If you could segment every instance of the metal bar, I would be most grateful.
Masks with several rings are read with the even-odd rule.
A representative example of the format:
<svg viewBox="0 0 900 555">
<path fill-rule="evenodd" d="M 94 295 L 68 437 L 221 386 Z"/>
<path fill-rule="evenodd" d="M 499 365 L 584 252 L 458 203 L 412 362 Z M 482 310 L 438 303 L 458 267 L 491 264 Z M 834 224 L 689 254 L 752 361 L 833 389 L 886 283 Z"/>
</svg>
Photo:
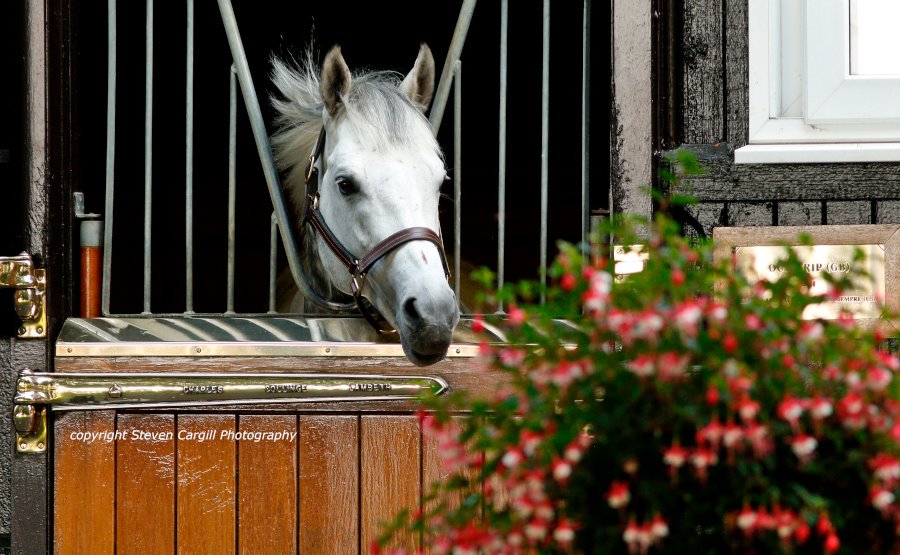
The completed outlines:
<svg viewBox="0 0 900 555">
<path fill-rule="evenodd" d="M 274 211 L 271 216 L 270 233 L 270 256 L 269 279 L 269 308 L 268 312 L 272 314 L 276 313 L 276 283 L 277 261 L 277 253 L 278 221 Z"/>
<path fill-rule="evenodd" d="M 505 245 L 506 223 L 506 139 L 507 131 L 506 124 L 507 102 L 508 43 L 508 0 L 501 0 L 500 54 L 500 91 L 498 155 L 498 239 L 497 286 L 499 291 L 505 285 Z M 503 304 L 501 300 L 498 304 L 498 312 L 503 312 Z"/>
<path fill-rule="evenodd" d="M 542 55 L 542 95 L 541 118 L 541 227 L 540 250 L 540 264 L 542 289 L 540 299 L 542 304 L 546 301 L 547 267 L 548 205 L 548 159 L 549 137 L 549 69 L 550 59 L 549 55 L 550 45 L 550 0 L 544 0 L 543 7 L 543 32 Z"/>
<path fill-rule="evenodd" d="M 581 146 L 582 168 L 582 234 L 581 241 L 583 257 L 589 256 L 591 228 L 590 219 L 590 200 L 589 177 L 590 162 L 589 158 L 590 146 L 589 134 L 590 118 L 590 34 L 591 0 L 584 0 L 583 27 L 582 54 L 583 65 L 582 70 L 582 135 Z"/>
<path fill-rule="evenodd" d="M 464 0 L 460 10 L 457 22 L 444 65 L 430 113 L 430 119 L 435 135 L 439 129 L 449 97 L 450 87 L 453 76 L 453 69 L 461 54 L 477 0 Z"/>
<path fill-rule="evenodd" d="M 442 378 L 429 376 L 392 376 L 373 374 L 260 374 L 137 373 L 42 373 L 22 372 L 17 381 L 16 405 L 49 406 L 55 411 L 119 408 L 136 408 L 265 403 L 321 402 L 326 401 L 411 399 L 423 394 L 434 396 L 443 394 L 450 387 Z"/>
<path fill-rule="evenodd" d="M 144 256 L 143 313 L 151 314 L 151 256 L 152 240 L 151 236 L 152 220 L 152 141 L 153 93 L 153 0 L 146 0 L 146 7 L 145 78 L 145 116 L 144 149 L 144 198 L 145 202 L 144 211 Z"/>
<path fill-rule="evenodd" d="M 185 176 L 186 181 L 185 204 L 185 313 L 193 313 L 193 157 L 194 65 L 194 0 L 187 0 L 186 79 L 186 124 L 185 139 L 186 143 Z"/>
<path fill-rule="evenodd" d="M 116 61 L 117 47 L 116 24 L 116 0 L 108 0 L 108 44 L 107 95 L 106 161 L 105 174 L 105 213 L 102 293 L 102 315 L 109 315 L 111 275 L 114 188 L 115 148 L 116 90 Z"/>
<path fill-rule="evenodd" d="M 229 99 L 229 129 L 228 152 L 228 244 L 227 277 L 227 294 L 226 313 L 234 314 L 234 289 L 236 230 L 235 220 L 236 204 L 236 109 L 237 102 L 236 93 L 236 70 L 232 64 L 229 74 L 230 78 Z"/>
<path fill-rule="evenodd" d="M 462 97 L 461 68 L 462 62 L 458 60 L 454 66 L 454 290 L 458 304 L 462 307 L 460 284 L 461 238 L 461 159 L 462 139 L 461 135 L 462 117 Z"/>
<path fill-rule="evenodd" d="M 278 221 L 281 238 L 292 274 L 300 290 L 308 300 L 337 313 L 350 313 L 356 310 L 355 303 L 342 303 L 331 301 L 320 301 L 303 274 L 302 268 L 298 253 L 297 245 L 281 191 L 278 175 L 265 126 L 232 6 L 230 0 L 218 0 L 221 16 L 231 51 L 252 130 L 275 214 Z"/>
</svg>

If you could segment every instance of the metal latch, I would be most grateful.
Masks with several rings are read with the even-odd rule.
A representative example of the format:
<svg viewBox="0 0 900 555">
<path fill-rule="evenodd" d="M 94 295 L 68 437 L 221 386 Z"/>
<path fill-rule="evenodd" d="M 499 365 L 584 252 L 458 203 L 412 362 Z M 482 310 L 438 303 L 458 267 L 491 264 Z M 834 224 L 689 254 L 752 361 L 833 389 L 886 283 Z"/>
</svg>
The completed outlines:
<svg viewBox="0 0 900 555">
<path fill-rule="evenodd" d="M 136 408 L 167 408 L 197 406 L 352 401 L 384 401 L 412 399 L 443 394 L 450 386 L 441 378 L 430 376 L 310 373 L 249 374 L 192 372 L 188 373 L 43 373 L 24 370 L 19 374 L 14 401 L 13 417 L 17 435 L 16 447 L 19 452 L 41 453 L 47 449 L 47 409 L 61 411 Z"/>
<path fill-rule="evenodd" d="M 8 288 L 15 289 L 14 304 L 17 316 L 23 321 L 18 330 L 18 338 L 46 338 L 46 300 L 45 296 L 46 278 L 45 269 L 35 268 L 31 255 L 23 253 L 17 256 L 0 257 L 0 288 Z"/>
</svg>

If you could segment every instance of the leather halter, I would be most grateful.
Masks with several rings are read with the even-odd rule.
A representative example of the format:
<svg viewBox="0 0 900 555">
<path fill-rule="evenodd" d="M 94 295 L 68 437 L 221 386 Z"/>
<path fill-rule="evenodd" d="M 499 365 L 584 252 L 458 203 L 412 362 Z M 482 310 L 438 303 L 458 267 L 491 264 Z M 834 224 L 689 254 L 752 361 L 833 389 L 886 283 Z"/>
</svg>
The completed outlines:
<svg viewBox="0 0 900 555">
<path fill-rule="evenodd" d="M 348 270 L 351 276 L 350 288 L 359 311 L 378 333 L 391 333 L 397 330 L 390 329 L 386 320 L 370 302 L 362 297 L 362 292 L 368 272 L 375 263 L 394 250 L 410 241 L 423 240 L 433 243 L 439 250 L 446 278 L 449 280 L 450 274 L 442 239 L 438 233 L 426 227 L 414 227 L 403 229 L 382 240 L 360 259 L 352 254 L 334 234 L 325 221 L 318 207 L 319 197 L 316 162 L 324 149 L 326 132 L 323 124 L 309 159 L 309 165 L 305 177 L 307 200 L 303 223 L 310 223 L 320 235 L 331 250 Z"/>
</svg>

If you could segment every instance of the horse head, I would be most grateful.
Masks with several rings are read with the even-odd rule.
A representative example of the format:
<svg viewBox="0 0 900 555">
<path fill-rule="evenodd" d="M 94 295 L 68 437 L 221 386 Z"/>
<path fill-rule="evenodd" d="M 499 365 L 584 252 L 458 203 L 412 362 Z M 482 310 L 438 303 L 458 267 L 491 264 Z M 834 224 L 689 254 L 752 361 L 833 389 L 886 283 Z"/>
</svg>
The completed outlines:
<svg viewBox="0 0 900 555">
<path fill-rule="evenodd" d="M 354 295 L 356 287 L 398 333 L 405 353 L 414 364 L 427 366 L 444 358 L 459 317 L 457 301 L 447 279 L 444 252 L 440 244 L 438 206 L 440 189 L 447 177 L 442 155 L 425 114 L 434 90 L 434 62 L 430 49 L 423 43 L 411 72 L 402 79 L 390 72 L 351 73 L 338 46 L 331 49 L 317 75 L 308 57 L 304 68 L 292 68 L 279 61 L 274 61 L 273 79 L 284 98 L 274 100 L 281 128 L 273 137 L 277 161 L 287 173 L 286 184 L 310 221 L 310 210 L 326 225 L 305 225 L 303 254 L 326 296 Z M 307 160 L 315 149 L 324 171 L 313 195 L 308 194 L 315 184 L 305 185 Z M 354 276 L 353 265 L 374 251 L 386 251 L 369 267 Z M 418 229 L 390 250 L 385 250 L 385 239 Z"/>
</svg>

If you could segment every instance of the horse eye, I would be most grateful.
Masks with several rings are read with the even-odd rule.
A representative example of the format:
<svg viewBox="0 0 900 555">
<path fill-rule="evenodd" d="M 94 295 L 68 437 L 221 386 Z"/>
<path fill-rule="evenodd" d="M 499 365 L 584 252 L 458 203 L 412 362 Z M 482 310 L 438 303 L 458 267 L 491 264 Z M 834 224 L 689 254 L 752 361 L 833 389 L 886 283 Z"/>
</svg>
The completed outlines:
<svg viewBox="0 0 900 555">
<path fill-rule="evenodd" d="M 345 196 L 348 196 L 358 191 L 358 187 L 355 182 L 347 178 L 343 177 L 339 177 L 336 179 L 336 183 L 341 194 Z"/>
</svg>

